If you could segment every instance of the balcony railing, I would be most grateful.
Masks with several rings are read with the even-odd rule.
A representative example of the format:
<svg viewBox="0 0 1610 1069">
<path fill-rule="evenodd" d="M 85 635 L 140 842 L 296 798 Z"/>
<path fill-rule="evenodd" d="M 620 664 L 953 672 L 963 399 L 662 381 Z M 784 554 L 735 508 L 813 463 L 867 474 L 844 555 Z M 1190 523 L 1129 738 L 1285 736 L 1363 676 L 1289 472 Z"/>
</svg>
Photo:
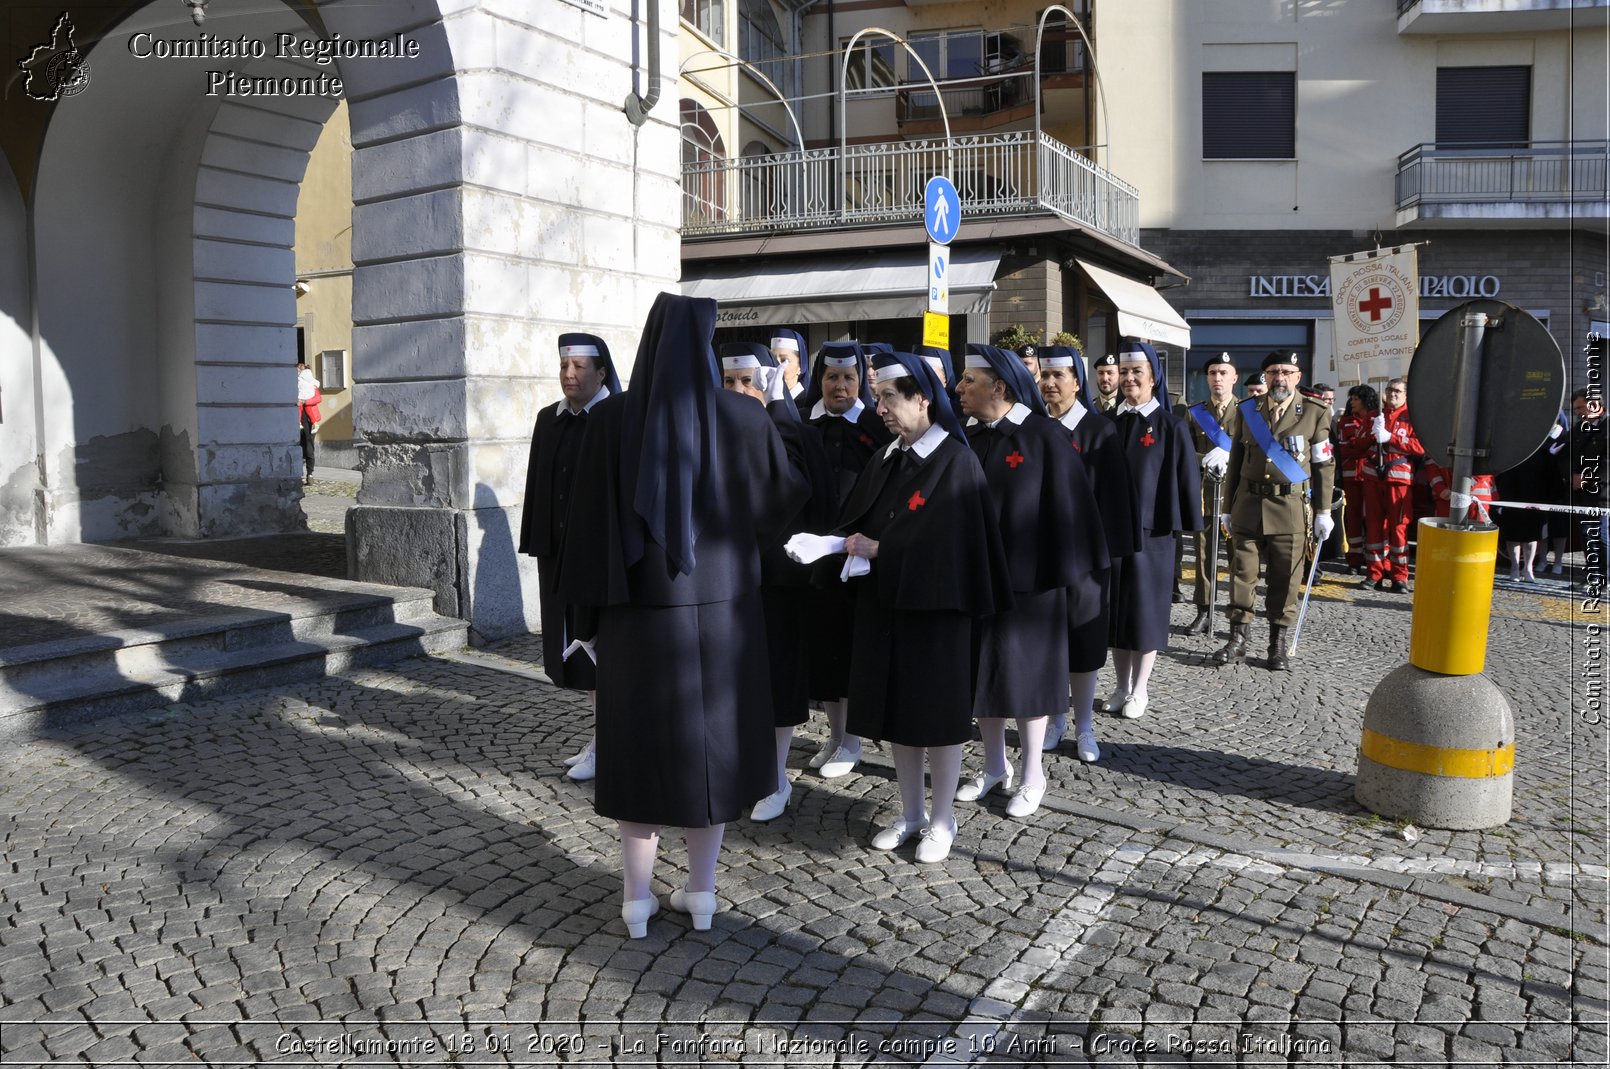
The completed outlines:
<svg viewBox="0 0 1610 1069">
<path fill-rule="evenodd" d="M 1432 144 L 1421 144 L 1399 155 L 1396 182 L 1396 202 L 1399 210 L 1436 203 L 1519 203 L 1605 201 L 1610 194 L 1610 141 L 1576 141 L 1572 142 L 1535 142 L 1520 148 L 1440 148 Z"/>
<path fill-rule="evenodd" d="M 1139 238 L 1139 198 L 1136 190 L 1053 138 L 1026 131 L 952 138 L 953 167 L 947 166 L 945 139 L 847 146 L 842 157 L 837 147 L 733 159 L 719 159 L 683 164 L 683 237 L 922 222 L 924 186 L 932 176 L 948 174 L 958 190 L 963 216 L 995 216 L 1049 211 L 1134 246 Z"/>
</svg>

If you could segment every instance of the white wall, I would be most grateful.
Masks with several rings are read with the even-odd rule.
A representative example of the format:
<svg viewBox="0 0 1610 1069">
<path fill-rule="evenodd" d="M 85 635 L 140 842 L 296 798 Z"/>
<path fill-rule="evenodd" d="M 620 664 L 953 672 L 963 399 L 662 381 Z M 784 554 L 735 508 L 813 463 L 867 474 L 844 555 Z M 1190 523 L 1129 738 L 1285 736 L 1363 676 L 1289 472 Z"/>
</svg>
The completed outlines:
<svg viewBox="0 0 1610 1069">
<path fill-rule="evenodd" d="M 1391 229 L 1395 223 L 1394 182 L 1397 155 L 1435 136 L 1435 68 L 1450 65 L 1531 64 L 1533 68 L 1533 140 L 1601 137 L 1604 123 L 1605 40 L 1602 26 L 1576 35 L 1558 31 L 1524 34 L 1398 35 L 1394 5 L 1376 0 L 1343 0 L 1311 5 L 1262 0 L 1222 0 L 1189 4 L 1176 0 L 1130 0 L 1100 6 L 1097 45 L 1111 120 L 1112 170 L 1141 190 L 1141 226 L 1180 229 Z M 1296 160 L 1289 161 L 1204 161 L 1201 157 L 1201 76 L 1206 70 L 1296 70 L 1298 77 Z"/>
<path fill-rule="evenodd" d="M 0 546 L 32 545 L 36 539 L 34 493 L 38 479 L 33 351 L 27 268 L 27 241 L 24 203 L 9 167 L 0 166 Z"/>
</svg>

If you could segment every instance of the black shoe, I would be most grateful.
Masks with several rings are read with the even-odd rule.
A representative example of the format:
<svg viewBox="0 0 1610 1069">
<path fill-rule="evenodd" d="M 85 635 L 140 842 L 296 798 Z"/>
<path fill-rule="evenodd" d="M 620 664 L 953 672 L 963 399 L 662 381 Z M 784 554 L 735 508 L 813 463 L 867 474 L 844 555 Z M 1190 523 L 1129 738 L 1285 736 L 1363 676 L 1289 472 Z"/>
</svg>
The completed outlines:
<svg viewBox="0 0 1610 1069">
<path fill-rule="evenodd" d="M 1399 580 L 1394 579 L 1390 582 L 1389 591 L 1395 593 L 1404 593 L 1408 590 L 1406 584 Z"/>
<path fill-rule="evenodd" d="M 1207 606 L 1200 606 L 1196 616 L 1188 626 L 1187 633 L 1207 635 L 1211 633 L 1211 619 Z"/>
<path fill-rule="evenodd" d="M 1213 663 L 1221 666 L 1241 663 L 1245 659 L 1248 637 L 1249 623 L 1231 623 L 1230 628 L 1230 637 L 1225 646 L 1213 655 Z"/>
<path fill-rule="evenodd" d="M 1184 602 L 1185 598 L 1181 590 L 1175 589 L 1172 594 L 1171 602 L 1174 604 L 1179 604 Z"/>
<path fill-rule="evenodd" d="M 1388 591 L 1388 581 L 1384 578 L 1375 581 L 1373 585 L 1375 590 L 1380 591 Z"/>
<path fill-rule="evenodd" d="M 1290 671 L 1289 656 L 1286 646 L 1286 628 L 1279 625 L 1273 625 L 1271 629 L 1268 652 L 1268 670 L 1285 672 Z"/>
</svg>

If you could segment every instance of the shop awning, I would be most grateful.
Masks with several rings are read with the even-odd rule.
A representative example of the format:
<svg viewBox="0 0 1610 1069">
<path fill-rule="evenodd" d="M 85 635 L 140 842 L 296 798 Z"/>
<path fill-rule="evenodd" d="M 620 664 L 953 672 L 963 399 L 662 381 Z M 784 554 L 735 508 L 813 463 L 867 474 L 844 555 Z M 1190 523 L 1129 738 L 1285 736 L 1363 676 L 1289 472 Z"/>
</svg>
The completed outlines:
<svg viewBox="0 0 1610 1069">
<path fill-rule="evenodd" d="M 1079 259 L 1078 264 L 1088 275 L 1093 283 L 1116 306 L 1119 332 L 1123 336 L 1140 338 L 1183 349 L 1190 349 L 1190 327 L 1153 287 Z"/>
<path fill-rule="evenodd" d="M 777 323 L 843 322 L 872 319 L 919 318 L 927 308 L 928 262 L 926 253 L 903 250 L 765 263 L 688 264 L 682 283 L 683 295 L 712 298 L 719 302 L 718 326 Z M 953 250 L 949 271 L 949 310 L 952 316 L 989 311 L 1002 249 L 977 247 Z"/>
</svg>

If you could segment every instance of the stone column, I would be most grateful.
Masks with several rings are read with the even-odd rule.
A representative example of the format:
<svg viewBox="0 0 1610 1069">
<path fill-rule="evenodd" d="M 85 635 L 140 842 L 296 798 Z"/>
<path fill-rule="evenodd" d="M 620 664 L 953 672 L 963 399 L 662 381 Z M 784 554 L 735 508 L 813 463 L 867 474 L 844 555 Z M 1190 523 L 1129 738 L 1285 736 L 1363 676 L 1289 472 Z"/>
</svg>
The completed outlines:
<svg viewBox="0 0 1610 1069">
<path fill-rule="evenodd" d="M 430 585 L 437 592 L 437 610 L 466 617 L 483 639 L 534 630 L 538 618 L 536 567 L 515 552 L 532 426 L 539 406 L 557 402 L 557 335 L 577 328 L 602 335 L 628 375 L 642 319 L 657 291 L 674 288 L 679 271 L 680 159 L 672 78 L 646 126 L 632 127 L 621 107 L 633 85 L 631 8 L 613 0 L 602 16 L 567 3 L 494 4 L 444 20 L 454 68 L 437 81 L 353 101 L 354 419 L 367 438 L 358 506 L 349 513 L 349 549 L 356 578 Z M 661 2 L 662 61 L 674 71 L 676 5 Z"/>
</svg>

